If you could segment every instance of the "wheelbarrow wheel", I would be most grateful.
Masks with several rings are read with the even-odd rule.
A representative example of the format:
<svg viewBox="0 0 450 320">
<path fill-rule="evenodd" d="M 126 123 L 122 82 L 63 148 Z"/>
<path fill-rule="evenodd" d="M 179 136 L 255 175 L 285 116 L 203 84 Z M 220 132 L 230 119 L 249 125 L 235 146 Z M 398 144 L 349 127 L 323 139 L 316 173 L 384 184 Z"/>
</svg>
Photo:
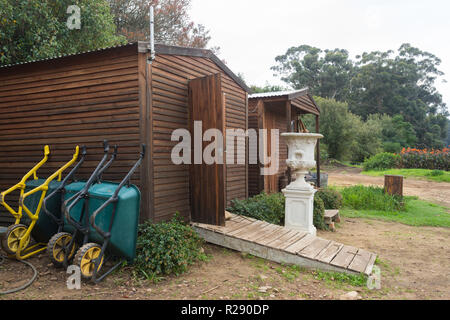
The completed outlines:
<svg viewBox="0 0 450 320">
<path fill-rule="evenodd" d="M 101 246 L 95 243 L 87 243 L 80 248 L 75 256 L 74 260 L 76 265 L 80 267 L 82 277 L 85 279 L 91 279 L 93 275 L 95 265 L 94 260 L 100 256 L 101 250 Z M 102 255 L 100 263 L 98 267 L 97 272 L 99 272 L 102 266 L 103 262 L 103 257 Z"/>
<path fill-rule="evenodd" d="M 47 248 L 47 252 L 49 255 L 51 262 L 57 267 L 62 267 L 64 263 L 65 254 L 64 247 L 68 245 L 72 239 L 72 234 L 64 232 L 60 232 L 52 236 L 48 243 Z M 73 257 L 75 253 L 75 242 L 72 246 L 68 255 L 67 259 L 68 263 Z"/>
<path fill-rule="evenodd" d="M 22 224 L 16 224 L 8 227 L 6 232 L 4 236 L 1 241 L 1 245 L 3 249 L 7 254 L 12 255 L 16 254 L 21 240 L 27 231 L 28 227 Z M 24 249 L 29 246 L 30 241 L 30 237 L 29 235 L 25 241 Z"/>
</svg>

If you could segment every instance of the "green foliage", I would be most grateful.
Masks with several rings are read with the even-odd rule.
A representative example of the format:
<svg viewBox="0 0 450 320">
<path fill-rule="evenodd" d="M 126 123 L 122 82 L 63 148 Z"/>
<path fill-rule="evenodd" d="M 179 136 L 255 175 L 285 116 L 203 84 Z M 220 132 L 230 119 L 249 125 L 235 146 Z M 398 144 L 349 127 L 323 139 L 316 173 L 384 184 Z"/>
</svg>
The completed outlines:
<svg viewBox="0 0 450 320">
<path fill-rule="evenodd" d="M 44 0 L 40 1 L 18 0 L 0 0 L 0 65 L 10 64 L 52 57 L 116 45 L 124 42 L 124 38 L 117 36 L 115 27 L 107 0 L 66 0 L 56 1 Z M 67 8 L 74 4 L 80 6 L 81 24 L 81 29 L 70 30 L 66 25 L 68 18 L 72 15 L 67 13 Z"/>
<path fill-rule="evenodd" d="M 243 200 L 236 199 L 232 200 L 231 207 L 227 208 L 227 211 L 236 214 L 241 215 L 279 225 L 284 225 L 285 213 L 285 196 L 281 193 L 266 194 L 264 191 L 262 193 L 251 198 Z M 314 218 L 313 216 L 314 226 L 319 229 L 328 229 L 324 222 L 324 210 L 325 210 L 323 201 L 316 195 L 314 198 Z"/>
<path fill-rule="evenodd" d="M 364 171 L 375 170 L 383 170 L 397 167 L 399 163 L 400 159 L 400 156 L 392 153 L 383 152 L 383 153 L 376 154 L 376 155 L 370 158 L 365 160 L 363 164 L 363 169 Z"/>
<path fill-rule="evenodd" d="M 372 186 L 367 186 L 358 185 L 345 188 L 341 191 L 343 199 L 343 206 L 349 208 L 360 210 L 358 209 L 376 210 L 392 212 L 393 211 L 401 211 L 405 210 L 403 200 L 399 197 L 390 195 L 385 193 L 383 188 Z"/>
<path fill-rule="evenodd" d="M 424 169 L 441 170 L 449 171 L 450 165 L 450 148 L 444 148 L 441 150 L 431 150 L 423 149 L 423 150 L 412 148 L 414 149 L 409 148 L 407 149 L 403 149 L 400 154 L 400 160 L 399 167 L 406 168 Z"/>
<path fill-rule="evenodd" d="M 283 91 L 287 89 L 283 87 L 278 85 L 272 85 L 268 83 L 266 83 L 265 86 L 261 87 L 254 85 L 250 86 L 251 91 L 254 93 L 263 93 L 270 92 Z"/>
<path fill-rule="evenodd" d="M 324 135 L 324 139 L 321 139 L 321 143 L 327 145 L 326 149 L 330 158 L 338 159 L 340 160 L 350 153 L 351 143 L 355 136 L 355 124 L 359 119 L 348 111 L 348 105 L 345 103 L 339 102 L 335 100 L 326 99 L 318 97 L 313 97 L 321 110 L 320 121 L 320 133 Z"/>
<path fill-rule="evenodd" d="M 273 224 L 282 225 L 284 224 L 285 208 L 285 199 L 282 193 L 267 194 L 264 192 L 251 198 L 243 200 L 236 199 L 232 200 L 231 208 L 226 208 L 229 212 L 265 221 Z"/>
<path fill-rule="evenodd" d="M 347 51 L 342 49 L 324 50 L 306 45 L 289 48 L 286 53 L 275 58 L 277 65 L 271 68 L 287 83 L 294 88 L 310 87 L 312 94 L 348 103 L 350 111 L 354 114 L 360 116 L 364 122 L 373 114 L 391 116 L 391 120 L 383 119 L 382 134 L 382 141 L 387 151 L 398 150 L 398 143 L 403 147 L 412 145 L 431 148 L 443 148 L 448 132 L 448 111 L 440 93 L 436 90 L 435 83 L 443 74 L 439 69 L 441 60 L 432 54 L 405 43 L 395 52 L 391 50 L 384 52 L 379 51 L 371 52 L 365 52 L 361 55 L 357 56 L 355 61 L 350 60 Z M 360 152 L 359 159 L 368 157 Z M 335 158 L 334 152 L 330 151 L 330 156 Z M 343 160 L 340 156 L 336 159 Z"/>
<path fill-rule="evenodd" d="M 348 142 L 351 146 L 351 153 L 350 160 L 354 163 L 360 163 L 374 155 L 382 151 L 381 144 L 381 133 L 382 129 L 380 123 L 377 119 L 373 119 L 369 118 L 364 122 L 358 117 L 354 117 L 353 128 L 353 140 Z"/>
<path fill-rule="evenodd" d="M 363 287 L 367 285 L 367 276 L 363 273 L 356 275 L 339 272 L 329 272 L 317 270 L 313 272 L 314 278 L 323 281 L 327 284 L 335 287 L 339 287 L 344 284 L 347 284 L 358 287 Z"/>
<path fill-rule="evenodd" d="M 342 196 L 337 190 L 330 188 L 324 188 L 319 190 L 316 194 L 316 196 L 323 200 L 324 206 L 326 210 L 333 209 L 339 209 L 342 205 Z"/>
<path fill-rule="evenodd" d="M 434 177 L 439 176 L 443 176 L 445 172 L 441 170 L 432 170 L 429 174 L 429 175 Z"/>
<path fill-rule="evenodd" d="M 139 226 L 139 234 L 137 242 L 137 256 L 135 262 L 135 266 L 136 270 L 139 275 L 149 279 L 154 279 L 160 276 L 168 275 L 173 273 L 178 275 L 186 271 L 190 265 L 199 260 L 204 260 L 204 255 L 201 248 L 202 240 L 189 225 L 184 224 L 177 214 L 171 221 L 154 224 L 149 221 Z"/>
<path fill-rule="evenodd" d="M 324 216 L 325 210 L 324 202 L 320 197 L 315 195 L 314 197 L 313 206 L 314 206 L 313 211 L 313 223 L 316 228 L 322 230 L 328 230 L 328 226 L 326 224 L 324 220 Z"/>
</svg>

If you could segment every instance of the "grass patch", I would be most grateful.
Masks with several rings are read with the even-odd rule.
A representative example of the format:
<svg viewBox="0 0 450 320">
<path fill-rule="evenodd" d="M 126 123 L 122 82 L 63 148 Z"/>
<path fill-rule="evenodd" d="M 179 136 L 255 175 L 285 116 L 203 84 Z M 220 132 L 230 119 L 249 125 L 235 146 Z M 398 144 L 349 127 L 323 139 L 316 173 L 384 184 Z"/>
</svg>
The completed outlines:
<svg viewBox="0 0 450 320">
<path fill-rule="evenodd" d="M 342 203 L 344 207 L 360 210 L 361 209 L 369 209 L 383 211 L 400 211 L 405 209 L 403 201 L 400 197 L 392 196 L 388 194 L 385 194 L 383 188 L 371 186 L 356 185 L 351 187 L 343 188 L 341 192 L 343 199 Z"/>
<path fill-rule="evenodd" d="M 450 215 L 447 208 L 423 200 L 419 200 L 415 197 L 405 197 L 405 210 L 401 211 L 392 211 L 372 210 L 368 209 L 362 210 L 356 210 L 352 208 L 345 207 L 340 210 L 341 215 L 345 217 L 358 218 L 369 218 L 402 223 L 407 225 L 416 226 L 450 227 Z"/>
<path fill-rule="evenodd" d="M 314 278 L 325 282 L 327 285 L 335 287 L 340 287 L 343 285 L 349 285 L 357 287 L 365 287 L 367 283 L 367 276 L 363 274 L 355 275 L 343 273 L 335 272 L 313 271 Z"/>
<path fill-rule="evenodd" d="M 398 175 L 402 175 L 406 178 L 411 177 L 422 179 L 439 182 L 450 182 L 450 172 L 448 171 L 435 170 L 423 169 L 390 169 L 378 171 L 374 170 L 370 171 L 363 171 L 362 174 L 370 176 Z"/>
</svg>

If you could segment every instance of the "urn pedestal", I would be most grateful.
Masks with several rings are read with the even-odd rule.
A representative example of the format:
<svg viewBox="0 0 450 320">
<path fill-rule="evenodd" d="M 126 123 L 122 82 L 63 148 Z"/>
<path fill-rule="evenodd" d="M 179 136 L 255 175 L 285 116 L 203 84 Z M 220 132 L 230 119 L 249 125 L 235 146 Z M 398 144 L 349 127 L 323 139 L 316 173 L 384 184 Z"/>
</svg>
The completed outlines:
<svg viewBox="0 0 450 320">
<path fill-rule="evenodd" d="M 292 176 L 295 180 L 293 181 L 282 191 L 286 199 L 285 208 L 285 227 L 291 229 L 306 232 L 316 236 L 316 229 L 313 224 L 313 205 L 314 195 L 316 191 L 311 185 L 305 181 L 305 176 L 310 168 L 314 168 L 316 164 L 314 157 L 315 153 L 315 149 L 318 139 L 323 138 L 321 134 L 307 133 L 284 133 L 280 135 L 285 139 L 288 149 L 288 158 L 286 162 L 293 172 Z"/>
</svg>

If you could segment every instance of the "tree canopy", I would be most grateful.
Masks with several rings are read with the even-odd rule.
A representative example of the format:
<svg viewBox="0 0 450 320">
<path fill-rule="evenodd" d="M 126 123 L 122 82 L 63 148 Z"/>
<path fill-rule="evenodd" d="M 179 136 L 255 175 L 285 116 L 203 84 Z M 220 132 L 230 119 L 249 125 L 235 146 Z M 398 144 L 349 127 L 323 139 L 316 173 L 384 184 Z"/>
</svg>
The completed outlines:
<svg viewBox="0 0 450 320">
<path fill-rule="evenodd" d="M 10 64 L 90 50 L 98 48 L 116 45 L 125 41 L 123 37 L 116 35 L 116 30 L 107 0 L 62 0 L 58 1 L 48 0 L 35 1 L 23 0 L 0 0 L 0 64 Z M 81 29 L 69 29 L 66 23 L 71 15 L 67 11 L 68 7 L 74 4 L 80 7 Z"/>
<path fill-rule="evenodd" d="M 203 25 L 194 23 L 189 17 L 188 10 L 190 6 L 191 0 L 108 0 L 110 4 L 115 23 L 119 34 L 125 36 L 129 41 L 142 40 L 147 40 L 149 37 L 149 8 L 153 5 L 155 12 L 155 26 L 155 41 L 163 44 L 192 47 L 205 48 L 210 40 L 209 32 Z"/>
<path fill-rule="evenodd" d="M 294 88 L 309 87 L 312 93 L 321 97 L 348 103 L 349 109 L 352 113 L 366 120 L 373 114 L 385 114 L 393 117 L 399 114 L 405 122 L 410 124 L 408 131 L 411 136 L 415 135 L 417 139 L 408 139 L 409 143 L 415 143 L 420 146 L 438 148 L 444 146 L 447 135 L 447 118 L 449 114 L 447 108 L 435 86 L 436 81 L 445 74 L 439 70 L 441 60 L 433 54 L 423 51 L 408 44 L 404 44 L 395 52 L 391 50 L 385 52 L 379 51 L 364 53 L 356 57 L 353 62 L 346 50 L 342 49 L 324 50 L 306 45 L 289 48 L 286 53 L 275 58 L 277 64 L 271 68 L 285 82 Z"/>
</svg>

